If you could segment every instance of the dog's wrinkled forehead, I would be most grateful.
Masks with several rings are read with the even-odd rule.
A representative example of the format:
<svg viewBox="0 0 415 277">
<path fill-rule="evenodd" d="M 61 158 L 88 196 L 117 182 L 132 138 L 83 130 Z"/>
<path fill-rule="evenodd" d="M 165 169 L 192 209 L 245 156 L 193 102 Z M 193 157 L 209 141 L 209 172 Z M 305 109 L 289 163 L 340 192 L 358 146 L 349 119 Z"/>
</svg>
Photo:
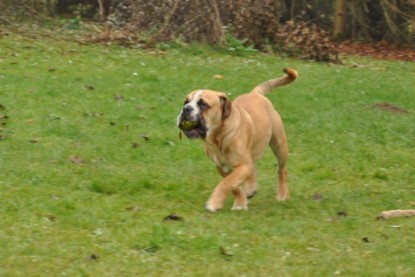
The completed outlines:
<svg viewBox="0 0 415 277">
<path fill-rule="evenodd" d="M 218 95 L 219 97 L 219 93 L 209 90 L 196 90 L 192 92 L 186 97 L 186 103 L 193 105 L 197 104 L 200 100 L 202 100 L 207 103 L 209 104 L 213 104 L 214 102 L 219 100 Z"/>
<path fill-rule="evenodd" d="M 191 102 L 195 102 L 199 101 L 202 97 L 204 90 L 197 90 L 195 91 L 194 91 L 187 96 L 186 101 L 186 102 L 190 103 Z"/>
</svg>

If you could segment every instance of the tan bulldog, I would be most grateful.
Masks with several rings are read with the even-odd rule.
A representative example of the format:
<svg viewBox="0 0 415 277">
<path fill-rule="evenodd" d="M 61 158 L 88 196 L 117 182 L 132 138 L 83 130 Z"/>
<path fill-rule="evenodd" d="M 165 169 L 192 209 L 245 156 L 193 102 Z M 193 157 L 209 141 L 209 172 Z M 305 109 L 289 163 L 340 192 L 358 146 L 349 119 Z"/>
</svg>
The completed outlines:
<svg viewBox="0 0 415 277">
<path fill-rule="evenodd" d="M 232 210 L 248 210 L 248 199 L 253 197 L 257 190 L 255 162 L 260 159 L 268 144 L 278 160 L 278 181 L 277 200 L 282 201 L 286 200 L 289 196 L 286 165 L 288 156 L 288 145 L 283 123 L 280 116 L 265 95 L 273 89 L 290 83 L 297 79 L 298 75 L 297 71 L 290 68 L 284 69 L 285 76 L 267 81 L 257 86 L 249 93 L 238 96 L 234 101 L 230 100 L 225 93 L 208 90 L 197 90 L 192 92 L 186 97 L 184 106 L 177 120 L 177 125 L 189 139 L 202 138 L 206 154 L 216 165 L 218 171 L 223 176 L 223 180 L 217 185 L 206 204 L 206 210 L 213 212 L 222 209 L 228 196 L 231 192 L 235 198 Z"/>
</svg>

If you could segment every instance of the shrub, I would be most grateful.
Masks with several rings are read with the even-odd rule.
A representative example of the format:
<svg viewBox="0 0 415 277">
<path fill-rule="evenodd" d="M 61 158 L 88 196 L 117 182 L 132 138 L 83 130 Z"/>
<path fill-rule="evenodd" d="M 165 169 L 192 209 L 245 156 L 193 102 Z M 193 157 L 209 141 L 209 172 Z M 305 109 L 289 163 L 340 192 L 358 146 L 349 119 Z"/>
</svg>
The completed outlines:
<svg viewBox="0 0 415 277">
<path fill-rule="evenodd" d="M 277 39 L 277 44 L 281 46 L 284 51 L 294 56 L 300 56 L 301 58 L 325 62 L 339 62 L 337 45 L 332 41 L 328 33 L 314 24 L 308 24 L 304 22 L 296 23 L 290 21 L 279 29 L 276 35 Z"/>
</svg>

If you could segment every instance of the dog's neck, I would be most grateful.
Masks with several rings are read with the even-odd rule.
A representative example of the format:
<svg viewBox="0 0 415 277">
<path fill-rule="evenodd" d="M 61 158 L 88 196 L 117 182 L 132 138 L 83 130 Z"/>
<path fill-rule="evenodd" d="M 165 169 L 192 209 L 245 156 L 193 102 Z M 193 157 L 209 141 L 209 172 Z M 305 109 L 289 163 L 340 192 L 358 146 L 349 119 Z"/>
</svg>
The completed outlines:
<svg viewBox="0 0 415 277">
<path fill-rule="evenodd" d="M 219 147 L 219 141 L 223 141 L 232 140 L 234 135 L 236 134 L 235 130 L 239 124 L 230 124 L 241 121 L 241 112 L 238 108 L 234 107 L 228 117 L 223 120 L 220 125 L 209 129 L 206 137 L 204 141 L 207 147 Z M 221 147 L 223 148 L 226 144 L 222 143 Z"/>
</svg>

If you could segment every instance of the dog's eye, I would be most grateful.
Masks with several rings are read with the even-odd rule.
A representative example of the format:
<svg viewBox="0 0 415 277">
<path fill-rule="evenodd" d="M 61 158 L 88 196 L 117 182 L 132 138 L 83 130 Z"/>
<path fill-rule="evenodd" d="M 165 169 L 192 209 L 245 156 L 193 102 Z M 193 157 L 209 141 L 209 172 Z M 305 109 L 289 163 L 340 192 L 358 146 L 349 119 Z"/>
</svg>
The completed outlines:
<svg viewBox="0 0 415 277">
<path fill-rule="evenodd" d="M 185 105 L 189 103 L 189 100 L 187 99 L 185 99 L 184 104 Z"/>
<path fill-rule="evenodd" d="M 198 103 L 197 103 L 201 110 L 205 110 L 211 107 L 204 101 L 203 100 L 199 100 Z"/>
</svg>

